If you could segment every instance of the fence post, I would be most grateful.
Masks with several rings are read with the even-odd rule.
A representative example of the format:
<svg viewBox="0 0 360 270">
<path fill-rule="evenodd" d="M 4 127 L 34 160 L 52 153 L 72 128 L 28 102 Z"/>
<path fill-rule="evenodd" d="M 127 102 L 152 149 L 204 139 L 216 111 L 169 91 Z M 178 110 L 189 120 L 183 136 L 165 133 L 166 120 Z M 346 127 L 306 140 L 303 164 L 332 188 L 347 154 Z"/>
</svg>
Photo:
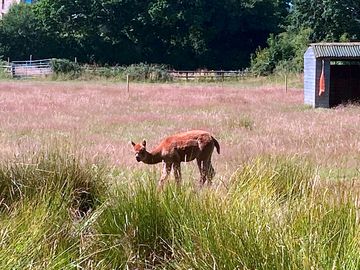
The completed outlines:
<svg viewBox="0 0 360 270">
<path fill-rule="evenodd" d="M 289 92 L 288 91 L 288 81 L 287 74 L 285 74 L 285 93 Z"/>
<path fill-rule="evenodd" d="M 129 77 L 128 73 L 126 77 L 127 85 L 127 93 L 130 94 L 130 92 L 129 85 L 130 87 L 129 82 Z"/>
<path fill-rule="evenodd" d="M 11 70 L 12 78 L 16 77 L 15 76 L 15 65 L 13 64 L 11 64 Z"/>
</svg>

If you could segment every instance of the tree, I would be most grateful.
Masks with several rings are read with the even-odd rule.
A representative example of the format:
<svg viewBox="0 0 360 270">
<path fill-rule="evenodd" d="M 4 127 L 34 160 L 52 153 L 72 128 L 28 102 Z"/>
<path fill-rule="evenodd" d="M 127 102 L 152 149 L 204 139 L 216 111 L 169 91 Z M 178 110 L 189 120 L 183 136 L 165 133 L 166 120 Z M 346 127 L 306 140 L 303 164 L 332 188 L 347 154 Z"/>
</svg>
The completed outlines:
<svg viewBox="0 0 360 270">
<path fill-rule="evenodd" d="M 30 52 L 50 57 L 72 58 L 76 56 L 80 61 L 114 64 L 129 64 L 141 62 L 158 63 L 164 63 L 176 68 L 197 68 L 201 67 L 217 69 L 235 69 L 247 66 L 250 60 L 250 53 L 254 52 L 257 47 L 265 45 L 270 33 L 278 33 L 287 13 L 287 0 L 195 0 L 191 1 L 179 0 L 38 0 L 35 5 L 21 7 L 31 12 L 29 17 L 33 26 L 29 27 L 24 16 L 21 23 L 17 21 L 18 29 L 22 29 L 37 47 L 23 44 L 21 40 L 16 41 L 27 48 L 21 48 L 21 56 Z M 0 44 L 16 52 L 16 43 L 7 45 L 4 39 Z M 20 19 L 13 18 L 11 24 Z M 15 34 L 7 31 L 9 36 Z M 42 48 L 41 52 L 35 48 Z"/>
<path fill-rule="evenodd" d="M 289 17 L 289 31 L 293 31 L 302 28 L 310 28 L 313 32 L 310 40 L 314 42 L 323 41 L 339 41 L 341 37 L 346 33 L 349 35 L 350 39 L 357 40 L 360 38 L 360 2 L 353 0 L 323 0 L 319 1 L 293 0 L 293 9 Z"/>
<path fill-rule="evenodd" d="M 213 1 L 206 10 L 211 10 L 210 16 L 204 25 L 205 37 L 205 42 L 209 50 L 203 59 L 205 66 L 222 67 L 220 68 L 228 69 L 248 66 L 250 59 L 250 55 L 254 52 L 257 47 L 265 45 L 270 33 L 278 34 L 282 28 L 278 27 L 282 24 L 287 14 L 287 1 L 259 0 L 236 1 L 230 0 L 224 1 Z"/>
<path fill-rule="evenodd" d="M 39 31 L 35 15 L 30 5 L 20 4 L 11 7 L 8 14 L 6 14 L 0 22 L 0 55 L 14 59 L 27 59 L 31 55 L 41 56 L 41 47 L 42 33 Z"/>
<path fill-rule="evenodd" d="M 40 0 L 33 6 L 36 17 L 45 33 L 47 33 L 47 38 L 52 40 L 55 57 L 65 57 L 70 58 L 77 57 L 81 60 L 88 62 L 92 59 L 96 58 L 96 47 L 98 42 L 101 42 L 101 38 L 99 37 L 98 26 L 96 19 L 98 9 L 101 1 L 93 0 Z"/>
<path fill-rule="evenodd" d="M 270 35 L 267 42 L 267 47 L 263 49 L 258 49 L 251 59 L 251 69 L 254 74 L 259 75 L 268 75 L 274 72 L 280 72 L 284 73 L 295 72 L 301 72 L 303 69 L 303 55 L 308 46 L 310 37 L 312 33 L 312 29 L 304 28 L 296 32 L 288 31 L 275 35 Z"/>
</svg>

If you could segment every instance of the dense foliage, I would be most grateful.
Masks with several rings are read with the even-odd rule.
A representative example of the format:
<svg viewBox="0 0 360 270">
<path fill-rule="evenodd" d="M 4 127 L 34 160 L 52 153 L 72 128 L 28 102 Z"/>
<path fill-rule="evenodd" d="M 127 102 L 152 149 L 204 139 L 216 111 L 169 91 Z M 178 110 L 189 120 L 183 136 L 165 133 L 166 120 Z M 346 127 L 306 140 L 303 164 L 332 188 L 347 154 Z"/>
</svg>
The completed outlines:
<svg viewBox="0 0 360 270">
<path fill-rule="evenodd" d="M 303 27 L 312 29 L 313 33 L 310 37 L 310 41 L 339 41 L 345 35 L 351 39 L 356 40 L 360 38 L 360 2 L 352 0 L 341 0 L 343 1 L 333 0 L 310 1 L 304 0 L 293 0 L 293 10 L 290 15 L 289 20 L 289 30 L 295 30 Z"/>
<path fill-rule="evenodd" d="M 305 28 L 297 31 L 289 31 L 281 33 L 278 35 L 271 35 L 267 40 L 268 47 L 262 49 L 258 49 L 251 59 L 251 66 L 252 72 L 258 75 L 268 75 L 274 72 L 279 73 L 288 73 L 295 72 L 293 73 L 301 72 L 303 68 L 303 55 L 308 46 L 310 36 L 313 31 L 309 28 Z"/>
<path fill-rule="evenodd" d="M 355 40 L 359 39 L 360 27 L 360 5 L 358 1 L 348 0 L 343 1 L 333 0 L 310 1 L 306 0 L 201 0 L 191 1 L 157 0 L 40 0 L 32 5 L 14 5 L 0 23 L 0 56 L 6 59 L 23 60 L 31 55 L 35 58 L 62 58 L 71 59 L 78 58 L 78 62 L 115 65 L 130 65 L 136 63 L 156 63 L 168 65 L 177 69 L 207 68 L 212 69 L 239 69 L 250 65 L 254 74 L 265 75 L 276 71 L 297 72 L 302 71 L 302 58 L 305 50 L 310 42 Z"/>
<path fill-rule="evenodd" d="M 177 68 L 197 68 L 202 67 L 222 69 L 243 68 L 249 64 L 251 53 L 259 46 L 264 46 L 270 33 L 278 33 L 287 13 L 287 5 L 285 0 L 245 0 L 241 1 L 225 0 L 206 0 L 186 1 L 164 0 L 80 0 L 76 1 L 64 0 L 40 0 L 34 5 L 18 5 L 13 7 L 0 23 L 0 55 L 16 60 L 27 58 L 31 54 L 36 58 L 78 58 L 79 62 L 126 65 L 142 62 L 167 64 Z"/>
</svg>

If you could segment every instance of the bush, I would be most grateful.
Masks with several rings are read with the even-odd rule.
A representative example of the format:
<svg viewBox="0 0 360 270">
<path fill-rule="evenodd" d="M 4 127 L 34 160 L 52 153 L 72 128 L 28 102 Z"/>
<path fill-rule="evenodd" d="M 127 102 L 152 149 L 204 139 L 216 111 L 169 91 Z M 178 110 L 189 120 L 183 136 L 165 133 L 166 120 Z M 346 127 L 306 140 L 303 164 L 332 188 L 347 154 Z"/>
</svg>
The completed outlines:
<svg viewBox="0 0 360 270">
<path fill-rule="evenodd" d="M 81 66 L 73 62 L 66 60 L 57 59 L 52 61 L 54 62 L 53 67 L 54 71 L 57 76 L 61 78 L 61 75 L 70 75 L 70 79 L 77 78 L 86 80 L 103 79 L 126 80 L 128 74 L 132 81 L 160 82 L 164 82 L 169 81 L 172 79 L 165 65 L 152 65 L 140 63 L 141 64 L 135 64 L 128 66 L 118 66 L 112 67 L 106 66 L 102 67 L 96 66 L 85 65 L 81 67 Z"/>
<path fill-rule="evenodd" d="M 70 78 L 75 78 L 79 77 L 82 73 L 82 69 L 80 65 L 79 64 L 66 59 L 52 59 L 51 61 L 51 65 L 53 72 L 57 75 L 63 75 L 70 76 Z"/>
<path fill-rule="evenodd" d="M 297 32 L 283 32 L 276 36 L 271 34 L 267 41 L 268 47 L 263 49 L 258 49 L 255 54 L 251 58 L 251 71 L 256 75 L 261 76 L 268 75 L 275 72 L 278 73 L 297 73 L 303 71 L 303 56 L 308 46 L 311 33 L 311 29 L 302 29 Z"/>
<path fill-rule="evenodd" d="M 83 77 L 91 79 L 97 78 L 101 79 L 105 78 L 106 79 L 124 80 L 124 73 L 125 67 L 115 66 L 116 67 L 111 67 L 107 66 L 101 67 L 86 65 L 85 64 L 83 71 Z M 125 78 L 126 80 L 126 75 Z"/>
<path fill-rule="evenodd" d="M 3 67 L 8 66 L 8 62 L 0 60 L 0 79 L 10 78 L 11 76 L 9 72 L 7 72 L 6 68 Z"/>
<path fill-rule="evenodd" d="M 152 65 L 141 63 L 139 64 L 134 64 L 127 67 L 123 71 L 125 76 L 128 75 L 130 76 L 132 80 L 141 81 L 147 81 L 154 82 L 158 81 L 163 82 L 172 80 L 171 79 L 171 77 L 166 66 L 164 65 Z"/>
</svg>

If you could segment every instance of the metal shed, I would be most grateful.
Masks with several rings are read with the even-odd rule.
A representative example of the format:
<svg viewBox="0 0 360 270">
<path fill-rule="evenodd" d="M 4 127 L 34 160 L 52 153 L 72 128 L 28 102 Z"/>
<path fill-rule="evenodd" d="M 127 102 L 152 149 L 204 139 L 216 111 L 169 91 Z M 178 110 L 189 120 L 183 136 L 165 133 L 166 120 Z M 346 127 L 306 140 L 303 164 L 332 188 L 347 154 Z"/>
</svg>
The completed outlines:
<svg viewBox="0 0 360 270">
<path fill-rule="evenodd" d="M 344 103 L 360 101 L 360 42 L 352 42 L 348 43 L 315 43 L 310 45 L 304 55 L 304 103 L 316 107 L 330 108 Z"/>
</svg>

